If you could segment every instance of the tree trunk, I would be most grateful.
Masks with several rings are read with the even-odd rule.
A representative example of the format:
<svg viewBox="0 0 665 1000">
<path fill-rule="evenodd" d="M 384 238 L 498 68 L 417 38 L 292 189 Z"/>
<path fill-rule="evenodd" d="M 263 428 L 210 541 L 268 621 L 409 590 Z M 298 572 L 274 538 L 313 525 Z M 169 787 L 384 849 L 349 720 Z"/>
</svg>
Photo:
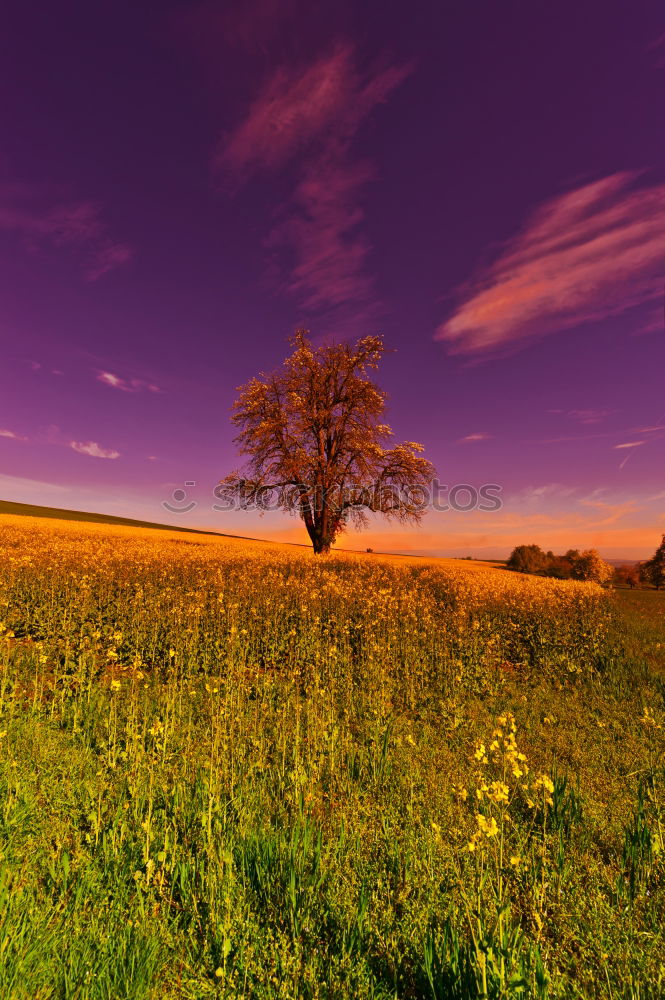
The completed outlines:
<svg viewBox="0 0 665 1000">
<path fill-rule="evenodd" d="M 323 511 L 312 509 L 312 506 L 303 504 L 301 511 L 301 515 L 307 529 L 313 548 L 314 553 L 318 555 L 325 555 L 329 554 L 334 535 L 331 535 L 325 514 L 325 510 Z"/>
<path fill-rule="evenodd" d="M 313 548 L 314 553 L 318 555 L 325 555 L 330 552 L 331 542 L 326 536 L 322 530 L 321 526 L 316 524 L 312 519 L 305 519 L 306 526 Z"/>
</svg>

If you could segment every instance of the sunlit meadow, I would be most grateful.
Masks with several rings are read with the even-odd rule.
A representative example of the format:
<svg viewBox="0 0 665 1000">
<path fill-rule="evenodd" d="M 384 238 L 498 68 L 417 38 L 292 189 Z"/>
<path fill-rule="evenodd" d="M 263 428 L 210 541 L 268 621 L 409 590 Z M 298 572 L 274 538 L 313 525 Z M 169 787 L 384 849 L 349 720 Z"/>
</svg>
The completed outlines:
<svg viewBox="0 0 665 1000">
<path fill-rule="evenodd" d="M 320 558 L 298 548 L 160 531 L 0 516 L 0 996 L 11 1000 L 187 998 L 428 998 L 575 997 L 658 998 L 665 992 L 663 814 L 664 595 L 644 593 L 644 605 L 587 584 L 522 577 L 488 564 L 343 554 Z"/>
</svg>

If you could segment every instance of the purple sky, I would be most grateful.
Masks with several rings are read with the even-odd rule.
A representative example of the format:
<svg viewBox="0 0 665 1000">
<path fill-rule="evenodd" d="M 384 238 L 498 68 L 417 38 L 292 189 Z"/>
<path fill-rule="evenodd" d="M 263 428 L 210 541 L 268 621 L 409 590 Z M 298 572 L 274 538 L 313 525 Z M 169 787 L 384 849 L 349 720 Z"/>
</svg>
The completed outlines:
<svg viewBox="0 0 665 1000">
<path fill-rule="evenodd" d="M 0 40 L 0 256 L 0 498 L 106 512 L 286 540 L 306 540 L 300 523 L 284 516 L 213 512 L 212 487 L 237 464 L 229 415 L 236 385 L 282 361 L 293 328 L 305 324 L 317 338 L 382 332 L 390 349 L 379 378 L 390 394 L 390 420 L 399 438 L 423 441 L 443 484 L 502 485 L 503 509 L 493 512 L 432 512 L 417 532 L 382 524 L 341 544 L 437 554 L 505 555 L 516 542 L 536 541 L 548 548 L 596 545 L 609 557 L 641 557 L 654 551 L 665 528 L 665 334 L 662 323 L 665 276 L 665 16 L 661 2 L 457 3 L 390 4 L 374 2 L 313 5 L 296 0 L 64 2 L 9 3 Z M 161 506 L 181 487 L 197 507 L 172 515 Z"/>
</svg>

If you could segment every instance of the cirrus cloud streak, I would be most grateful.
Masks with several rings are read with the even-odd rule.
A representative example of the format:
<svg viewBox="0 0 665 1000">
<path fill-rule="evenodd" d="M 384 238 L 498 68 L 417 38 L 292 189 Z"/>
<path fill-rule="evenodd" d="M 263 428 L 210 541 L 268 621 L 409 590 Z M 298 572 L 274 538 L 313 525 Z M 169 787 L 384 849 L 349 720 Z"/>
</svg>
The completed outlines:
<svg viewBox="0 0 665 1000">
<path fill-rule="evenodd" d="M 91 201 L 56 201 L 47 187 L 20 183 L 0 182 L 0 230 L 12 232 L 20 239 L 26 249 L 32 251 L 48 245 L 55 248 L 77 247 L 84 256 L 84 276 L 87 281 L 94 282 L 110 271 L 129 262 L 134 256 L 133 248 L 110 237 L 99 206 Z"/>
<path fill-rule="evenodd" d="M 436 330 L 436 338 L 446 342 L 453 353 L 467 354 L 496 353 L 513 350 L 540 336 L 591 321 L 597 321 L 649 301 L 661 295 L 665 265 L 665 184 L 637 187 L 638 172 L 622 172 L 584 186 L 549 201 L 532 215 L 520 233 L 509 243 L 491 267 L 466 289 L 458 309 Z"/>
<path fill-rule="evenodd" d="M 375 107 L 386 100 L 408 75 L 411 67 L 382 65 L 362 70 L 352 45 L 339 43 L 329 52 L 300 67 L 279 68 L 266 82 L 241 122 L 221 140 L 212 162 L 216 177 L 236 190 L 255 173 L 295 167 L 296 175 L 291 195 L 264 242 L 271 254 L 270 272 L 279 288 L 296 298 L 304 310 L 327 311 L 350 306 L 368 315 L 378 308 L 372 279 L 365 267 L 371 245 L 360 229 L 364 218 L 361 203 L 362 192 L 375 172 L 371 163 L 354 159 L 351 148 L 353 138 Z M 278 250 L 286 259 L 278 259 Z"/>
<path fill-rule="evenodd" d="M 161 389 L 155 384 L 142 379 L 132 378 L 124 378 L 108 371 L 99 370 L 97 374 L 97 380 L 105 385 L 123 392 L 135 393 L 144 390 L 153 393 L 160 393 Z"/>
<path fill-rule="evenodd" d="M 103 448 L 97 443 L 93 441 L 82 442 L 72 441 L 68 444 L 74 451 L 91 457 L 105 459 L 116 459 L 120 457 L 120 453 L 116 450 Z"/>
</svg>

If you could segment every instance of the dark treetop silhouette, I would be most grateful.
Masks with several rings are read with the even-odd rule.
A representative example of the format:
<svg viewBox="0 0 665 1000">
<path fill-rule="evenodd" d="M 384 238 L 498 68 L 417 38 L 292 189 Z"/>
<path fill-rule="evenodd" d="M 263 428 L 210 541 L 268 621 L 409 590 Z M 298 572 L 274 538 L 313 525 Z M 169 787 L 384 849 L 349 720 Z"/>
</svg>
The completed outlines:
<svg viewBox="0 0 665 1000">
<path fill-rule="evenodd" d="M 218 497 L 239 503 L 242 508 L 280 508 L 299 515 L 304 522 L 316 554 L 325 553 L 350 522 L 361 528 L 368 523 L 368 512 L 376 512 L 403 522 L 419 522 L 425 512 L 428 490 L 436 470 L 420 453 L 424 448 L 413 441 L 386 447 L 393 431 L 381 421 L 386 405 L 386 395 L 367 375 L 377 368 L 385 349 L 379 337 L 365 337 L 352 346 L 344 343 L 313 347 L 305 330 L 298 330 L 293 340 L 294 350 L 276 373 L 255 377 L 240 388 L 232 419 L 240 432 L 235 440 L 248 460 L 244 470 L 229 474 L 217 488 Z"/>
<path fill-rule="evenodd" d="M 665 584 L 665 535 L 663 535 L 661 543 L 654 555 L 651 559 L 642 564 L 641 571 L 641 575 L 644 581 L 653 584 L 659 591 Z"/>
</svg>

